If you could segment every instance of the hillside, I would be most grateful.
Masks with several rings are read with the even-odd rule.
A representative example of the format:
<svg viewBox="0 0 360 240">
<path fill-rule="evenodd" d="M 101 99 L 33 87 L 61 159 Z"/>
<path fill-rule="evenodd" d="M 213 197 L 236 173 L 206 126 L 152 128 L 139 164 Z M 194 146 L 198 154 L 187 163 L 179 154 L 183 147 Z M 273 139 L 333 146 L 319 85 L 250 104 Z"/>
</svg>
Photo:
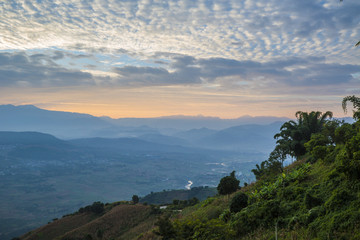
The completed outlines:
<svg viewBox="0 0 360 240">
<path fill-rule="evenodd" d="M 104 208 L 103 212 L 77 212 L 73 214 L 65 216 L 60 219 L 54 219 L 54 221 L 40 228 L 23 235 L 20 239 L 27 240 L 35 240 L 64 239 L 68 240 L 85 239 L 135 239 L 143 232 L 145 232 L 151 229 L 156 221 L 157 213 L 150 206 L 138 205 L 131 205 L 127 202 L 119 203 L 108 204 Z"/>
<path fill-rule="evenodd" d="M 113 239 L 157 239 L 158 235 L 165 239 L 216 239 L 220 240 L 229 239 L 328 239 L 360 239 L 360 121 L 350 124 L 331 119 L 331 113 L 309 112 L 297 112 L 297 121 L 290 121 L 283 124 L 279 133 L 275 135 L 278 143 L 268 159 L 253 169 L 257 181 L 240 189 L 234 171 L 228 176 L 222 178 L 218 187 L 219 195 L 207 199 L 193 206 L 189 206 L 189 201 L 182 206 L 178 200 L 163 210 L 152 207 L 154 214 L 158 214 L 157 219 L 149 229 L 143 228 L 141 234 L 136 237 L 130 235 L 126 237 L 117 232 Z M 97 226 L 92 220 L 89 224 L 94 228 L 85 227 L 80 230 L 68 232 L 65 239 L 75 239 L 81 237 L 85 233 L 90 234 L 92 239 L 103 239 L 98 236 L 94 236 L 94 229 L 104 223 L 100 221 Z M 296 159 L 293 163 L 286 167 L 282 165 L 284 157 L 288 155 Z M 149 208 L 140 204 L 135 207 L 142 207 L 145 215 Z M 114 225 L 112 218 L 106 218 L 108 226 Z"/>
<path fill-rule="evenodd" d="M 277 144 L 269 159 L 258 165 L 253 171 L 258 180 L 254 183 L 228 195 L 210 198 L 193 207 L 188 208 L 177 214 L 172 213 L 171 223 L 166 215 L 158 222 L 160 234 L 166 239 L 305 239 L 360 239 L 360 122 L 350 124 L 330 119 L 333 113 L 329 112 L 323 114 L 319 112 L 297 112 L 298 122 L 293 121 L 285 122 L 276 136 Z M 286 155 L 293 156 L 297 160 L 292 164 L 284 168 L 282 164 Z"/>
</svg>

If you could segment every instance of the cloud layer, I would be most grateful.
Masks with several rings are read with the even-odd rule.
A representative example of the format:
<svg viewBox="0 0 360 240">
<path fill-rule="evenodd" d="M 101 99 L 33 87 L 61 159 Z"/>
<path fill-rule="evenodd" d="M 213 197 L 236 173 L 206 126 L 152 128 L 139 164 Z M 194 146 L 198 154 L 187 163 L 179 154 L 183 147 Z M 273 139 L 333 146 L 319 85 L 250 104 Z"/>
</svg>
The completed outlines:
<svg viewBox="0 0 360 240">
<path fill-rule="evenodd" d="M 316 101 L 323 106 L 330 106 L 342 96 L 356 94 L 360 91 L 360 49 L 353 46 L 360 38 L 360 2 L 356 0 L 304 0 L 300 1 L 286 0 L 282 1 L 268 0 L 195 0 L 171 1 L 153 0 L 94 0 L 86 1 L 64 0 L 44 0 L 34 1 L 4 0 L 0 4 L 0 87 L 26 94 L 24 89 L 30 88 L 60 93 L 66 89 L 74 89 L 69 100 L 75 99 L 76 91 L 106 92 L 102 97 L 115 96 L 116 89 L 129 99 L 113 97 L 112 101 L 134 101 L 147 95 L 146 99 L 138 100 L 143 105 L 151 101 L 152 107 L 159 103 L 157 96 L 163 96 L 170 106 L 171 101 L 187 102 L 182 110 L 201 109 L 216 105 L 231 109 L 251 103 L 263 111 L 260 102 L 270 103 L 274 108 L 295 109 L 298 104 L 305 104 L 304 98 L 312 99 L 308 105 L 313 107 Z M 84 102 L 95 101 L 91 94 L 84 94 Z M 10 103 L 14 99 L 1 97 L 1 101 Z M 32 104 L 30 94 L 25 101 Z"/>
<path fill-rule="evenodd" d="M 149 55 L 158 52 L 168 52 L 195 56 L 203 58 L 212 57 L 222 57 L 240 60 L 251 59 L 259 61 L 266 60 L 275 56 L 314 55 L 323 55 L 331 53 L 337 56 L 350 49 L 359 38 L 360 4 L 357 0 L 348 0 L 341 3 L 335 0 L 320 1 L 314 0 L 292 1 L 261 0 L 257 1 L 247 0 L 242 1 L 236 0 L 223 1 L 219 0 L 188 0 L 180 1 L 140 0 L 125 1 L 109 0 L 77 1 L 70 0 L 58 1 L 49 0 L 35 1 L 26 1 L 8 0 L 0 4 L 0 29 L 2 33 L 0 40 L 0 49 L 34 49 L 53 47 L 68 49 L 83 47 L 94 49 L 106 49 L 112 52 L 122 49 L 133 53 Z"/>
</svg>

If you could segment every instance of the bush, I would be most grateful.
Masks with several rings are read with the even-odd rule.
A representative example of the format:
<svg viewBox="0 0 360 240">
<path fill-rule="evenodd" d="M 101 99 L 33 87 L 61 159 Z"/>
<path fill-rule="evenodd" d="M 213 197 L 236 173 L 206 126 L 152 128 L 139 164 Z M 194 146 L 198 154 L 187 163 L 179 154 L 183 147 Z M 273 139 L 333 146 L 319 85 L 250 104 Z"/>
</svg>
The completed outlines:
<svg viewBox="0 0 360 240">
<path fill-rule="evenodd" d="M 247 207 L 248 203 L 248 197 L 245 193 L 241 192 L 240 193 L 234 196 L 231 201 L 230 206 L 230 211 L 234 213 L 241 211 L 243 208 Z"/>
</svg>

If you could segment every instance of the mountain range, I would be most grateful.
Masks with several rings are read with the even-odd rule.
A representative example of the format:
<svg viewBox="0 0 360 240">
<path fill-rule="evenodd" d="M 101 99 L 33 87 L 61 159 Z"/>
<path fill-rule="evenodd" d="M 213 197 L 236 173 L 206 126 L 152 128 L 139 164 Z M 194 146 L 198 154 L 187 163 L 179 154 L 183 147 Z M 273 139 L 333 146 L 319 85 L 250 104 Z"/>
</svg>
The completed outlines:
<svg viewBox="0 0 360 240">
<path fill-rule="evenodd" d="M 114 119 L 107 117 L 97 117 L 87 114 L 46 110 L 38 108 L 32 105 L 21 105 L 17 106 L 11 105 L 0 105 L 0 131 L 33 131 L 51 134 L 59 138 L 66 139 L 97 137 L 136 137 L 142 135 L 160 134 L 171 135 L 183 131 L 200 128 L 206 128 L 219 130 L 239 125 L 252 124 L 266 125 L 278 121 L 283 122 L 288 120 L 287 118 L 269 117 L 252 117 L 246 116 L 235 119 L 222 119 L 215 117 L 207 117 L 199 116 L 195 117 L 181 116 L 174 116 L 154 118 L 126 118 Z"/>
</svg>

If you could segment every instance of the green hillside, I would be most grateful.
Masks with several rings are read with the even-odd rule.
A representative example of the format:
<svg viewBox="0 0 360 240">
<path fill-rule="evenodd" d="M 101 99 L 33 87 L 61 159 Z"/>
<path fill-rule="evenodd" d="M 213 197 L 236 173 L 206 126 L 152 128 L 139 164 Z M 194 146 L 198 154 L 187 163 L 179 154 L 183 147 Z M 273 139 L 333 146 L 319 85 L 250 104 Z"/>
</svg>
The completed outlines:
<svg viewBox="0 0 360 240">
<path fill-rule="evenodd" d="M 290 121 L 284 124 L 276 136 L 277 144 L 269 159 L 258 165 L 253 171 L 258 181 L 233 193 L 208 199 L 195 206 L 184 210 L 178 216 L 172 215 L 173 222 L 168 222 L 166 218 L 161 219 L 159 230 L 164 239 L 334 239 L 360 239 L 360 121 L 350 124 L 331 119 L 332 114 L 328 112 L 323 114 L 319 112 L 296 112 L 297 121 Z M 353 117 L 358 120 L 360 105 L 360 99 L 355 97 L 346 97 L 343 104 L 345 110 L 347 101 L 351 101 L 356 109 Z M 283 167 L 284 160 L 291 155 L 295 161 L 287 167 Z"/>
<path fill-rule="evenodd" d="M 332 119 L 332 112 L 296 112 L 297 120 L 284 123 L 276 135 L 277 145 L 267 160 L 253 168 L 257 181 L 240 189 L 239 184 L 234 172 L 222 179 L 217 187 L 219 194 L 192 206 L 179 206 L 179 201 L 175 201 L 165 209 L 159 210 L 158 206 L 134 205 L 125 204 L 121 205 L 112 204 L 105 207 L 104 212 L 95 214 L 86 212 L 92 207 L 83 208 L 80 212 L 52 223 L 20 238 L 23 239 L 47 239 L 40 236 L 51 236 L 55 239 L 170 239 L 216 239 L 220 240 L 233 239 L 354 239 L 360 239 L 360 99 L 353 96 L 344 98 L 343 106 L 345 110 L 347 101 L 353 102 L 355 108 L 354 117 L 356 122 L 351 124 Z M 294 162 L 284 168 L 283 163 L 290 156 Z M 67 221 L 73 221 L 72 228 L 68 227 Z M 53 230 L 44 231 L 52 226 L 59 226 Z"/>
</svg>

